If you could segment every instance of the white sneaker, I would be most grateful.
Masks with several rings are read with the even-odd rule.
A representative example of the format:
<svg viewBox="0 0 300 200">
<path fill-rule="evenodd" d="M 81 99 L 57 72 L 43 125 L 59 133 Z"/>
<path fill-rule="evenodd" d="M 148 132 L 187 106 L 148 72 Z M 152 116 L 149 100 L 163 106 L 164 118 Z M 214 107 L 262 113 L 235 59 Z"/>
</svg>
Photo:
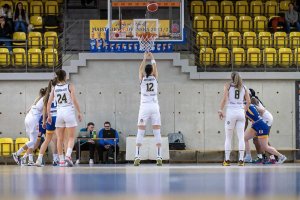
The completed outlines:
<svg viewBox="0 0 300 200">
<path fill-rule="evenodd" d="M 17 165 L 20 165 L 20 159 L 18 155 L 17 157 L 17 153 L 12 153 L 12 156 Z"/>
<path fill-rule="evenodd" d="M 35 166 L 40 167 L 42 167 L 43 166 L 41 161 L 38 159 L 37 158 L 35 165 Z"/>
<path fill-rule="evenodd" d="M 65 167 L 66 165 L 65 161 L 59 161 L 59 167 Z"/>
<path fill-rule="evenodd" d="M 80 160 L 78 158 L 75 163 L 77 165 L 81 164 L 80 163 Z"/>
<path fill-rule="evenodd" d="M 65 159 L 65 166 L 68 167 L 73 167 L 73 163 L 71 159 L 71 158 L 66 156 Z"/>
<path fill-rule="evenodd" d="M 35 163 L 32 161 L 28 161 L 27 166 L 35 166 Z"/>
<path fill-rule="evenodd" d="M 28 166 L 29 162 L 27 165 L 27 158 L 26 157 L 22 157 L 21 159 L 20 157 L 20 165 L 23 166 Z"/>
<path fill-rule="evenodd" d="M 279 157 L 278 160 L 277 164 L 283 164 L 287 159 L 287 157 L 283 155 Z"/>
<path fill-rule="evenodd" d="M 134 166 L 139 166 L 140 164 L 140 158 L 138 157 L 136 157 L 134 161 Z"/>
<path fill-rule="evenodd" d="M 162 166 L 163 162 L 161 161 L 163 161 L 161 157 L 157 157 L 156 164 L 158 166 Z"/>
<path fill-rule="evenodd" d="M 89 162 L 90 165 L 93 165 L 94 163 L 93 159 L 90 159 Z M 77 162 L 77 161 L 76 160 L 76 162 Z"/>
<path fill-rule="evenodd" d="M 244 159 L 244 162 L 247 163 L 252 163 L 252 157 L 250 155 L 246 155 Z"/>
</svg>

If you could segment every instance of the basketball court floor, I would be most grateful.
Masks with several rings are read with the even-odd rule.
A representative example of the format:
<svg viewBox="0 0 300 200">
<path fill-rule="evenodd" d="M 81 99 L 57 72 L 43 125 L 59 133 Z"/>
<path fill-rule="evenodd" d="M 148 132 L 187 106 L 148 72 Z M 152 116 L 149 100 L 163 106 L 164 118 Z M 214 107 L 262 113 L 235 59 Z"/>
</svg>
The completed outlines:
<svg viewBox="0 0 300 200">
<path fill-rule="evenodd" d="M 71 168 L 63 168 L 48 166 L 42 168 L 32 167 L 21 167 L 13 165 L 0 165 L 0 199 L 20 199 L 24 200 L 47 199 L 64 199 L 71 200 L 83 199 L 87 200 L 94 199 L 118 199 L 122 200 L 133 199 L 176 199 L 186 200 L 191 199 L 274 199 L 282 200 L 295 199 L 300 199 L 300 164 L 266 165 L 248 165 L 244 167 L 239 167 L 235 165 L 228 167 L 223 167 L 219 164 L 166 164 L 162 167 L 158 167 L 153 164 L 144 164 L 139 167 L 135 167 L 130 164 L 123 165 L 82 165 Z"/>
</svg>

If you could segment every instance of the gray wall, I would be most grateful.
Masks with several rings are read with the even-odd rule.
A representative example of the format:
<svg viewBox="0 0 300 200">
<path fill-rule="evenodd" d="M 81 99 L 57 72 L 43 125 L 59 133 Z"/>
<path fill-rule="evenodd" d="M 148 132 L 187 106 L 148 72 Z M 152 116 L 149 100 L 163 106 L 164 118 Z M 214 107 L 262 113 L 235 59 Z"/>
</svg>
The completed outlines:
<svg viewBox="0 0 300 200">
<path fill-rule="evenodd" d="M 190 80 L 188 75 L 180 72 L 180 67 L 174 67 L 171 61 L 158 60 L 159 72 L 159 97 L 162 119 L 162 134 L 166 135 L 169 133 L 181 131 L 184 135 L 188 149 L 211 150 L 222 150 L 224 143 L 224 122 L 218 119 L 217 112 L 223 91 L 224 80 L 214 81 L 200 80 Z M 92 60 L 87 62 L 87 67 L 79 67 L 79 73 L 70 75 L 70 82 L 75 83 L 77 95 L 84 117 L 79 127 L 84 127 L 87 122 L 91 121 L 95 122 L 98 129 L 103 126 L 103 122 L 107 120 L 111 122 L 113 127 L 121 132 L 121 149 L 125 149 L 125 136 L 136 134 L 136 128 L 139 103 L 139 92 L 138 69 L 140 61 L 130 60 L 121 61 L 109 60 Z M 260 98 L 274 116 L 274 125 L 271 132 L 271 143 L 276 147 L 283 149 L 295 148 L 295 81 L 283 80 L 279 81 L 265 80 L 249 81 L 245 80 L 247 86 L 256 89 Z M 40 87 L 46 86 L 47 82 L 43 81 L 28 82 L 24 81 L 2 81 L 0 91 L 0 125 L 1 137 L 20 137 L 20 132 L 24 134 L 24 111 L 33 101 L 37 94 Z M 237 138 L 234 142 L 234 148 L 237 149 Z M 151 134 L 151 130 L 148 128 L 147 134 Z"/>
</svg>

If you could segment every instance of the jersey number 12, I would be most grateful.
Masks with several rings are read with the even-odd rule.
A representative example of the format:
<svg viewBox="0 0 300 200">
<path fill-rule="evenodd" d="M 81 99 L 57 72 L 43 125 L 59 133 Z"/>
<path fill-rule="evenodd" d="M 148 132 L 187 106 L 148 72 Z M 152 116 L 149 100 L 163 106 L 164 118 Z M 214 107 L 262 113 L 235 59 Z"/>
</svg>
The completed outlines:
<svg viewBox="0 0 300 200">
<path fill-rule="evenodd" d="M 57 94 L 58 102 L 60 104 L 64 103 L 62 102 L 67 103 L 67 100 L 65 92 L 63 95 L 59 94 Z"/>
<path fill-rule="evenodd" d="M 147 92 L 153 92 L 154 91 L 153 87 L 153 83 L 148 83 L 146 84 L 147 86 Z"/>
</svg>

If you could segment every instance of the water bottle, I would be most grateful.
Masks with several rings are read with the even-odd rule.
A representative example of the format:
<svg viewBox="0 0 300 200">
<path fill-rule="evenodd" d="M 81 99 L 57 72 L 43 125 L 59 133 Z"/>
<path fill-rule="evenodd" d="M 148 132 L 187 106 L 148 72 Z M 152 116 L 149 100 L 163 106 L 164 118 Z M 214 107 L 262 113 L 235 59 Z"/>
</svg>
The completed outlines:
<svg viewBox="0 0 300 200">
<path fill-rule="evenodd" d="M 97 136 L 96 131 L 93 131 L 93 138 L 97 138 Z"/>
</svg>

